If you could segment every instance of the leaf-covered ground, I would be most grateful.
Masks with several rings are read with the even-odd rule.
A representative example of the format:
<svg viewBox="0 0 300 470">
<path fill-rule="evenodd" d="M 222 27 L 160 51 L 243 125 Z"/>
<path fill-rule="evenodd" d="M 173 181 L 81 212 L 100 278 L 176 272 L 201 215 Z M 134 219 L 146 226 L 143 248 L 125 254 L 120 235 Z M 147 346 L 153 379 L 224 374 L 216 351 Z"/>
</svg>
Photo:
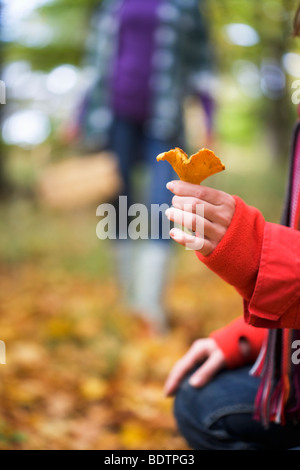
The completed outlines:
<svg viewBox="0 0 300 470">
<path fill-rule="evenodd" d="M 54 213 L 34 202 L 17 199 L 1 206 L 0 235 L 0 340 L 6 344 L 6 364 L 0 364 L 0 449 L 160 449 L 176 450 L 189 448 L 177 430 L 172 411 L 173 400 L 162 395 L 164 382 L 172 365 L 184 353 L 195 338 L 207 335 L 211 330 L 224 324 L 241 313 L 241 303 L 235 291 L 202 266 L 192 252 L 175 248 L 165 291 L 165 298 L 171 329 L 166 335 L 153 335 L 142 321 L 130 313 L 121 300 L 114 272 L 111 245 L 98 240 L 95 235 L 96 219 L 93 210 L 74 213 Z"/>
</svg>

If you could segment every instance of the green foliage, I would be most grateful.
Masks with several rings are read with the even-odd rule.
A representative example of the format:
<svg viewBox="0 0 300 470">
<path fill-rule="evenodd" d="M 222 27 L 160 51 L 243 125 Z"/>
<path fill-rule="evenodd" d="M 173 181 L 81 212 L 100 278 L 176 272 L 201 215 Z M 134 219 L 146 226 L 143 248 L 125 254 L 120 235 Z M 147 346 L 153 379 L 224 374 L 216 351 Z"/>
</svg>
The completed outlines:
<svg viewBox="0 0 300 470">
<path fill-rule="evenodd" d="M 277 48 L 293 47 L 291 38 L 292 18 L 295 6 L 293 0 L 228 0 L 224 2 L 217 0 L 210 0 L 205 3 L 205 9 L 212 32 L 212 38 L 215 44 L 221 66 L 226 69 L 234 59 L 241 58 L 258 61 L 266 55 L 276 54 Z M 27 48 L 14 43 L 6 48 L 6 59 L 10 60 L 20 58 L 30 60 L 35 68 L 47 70 L 55 65 L 66 62 L 78 64 L 83 53 L 85 40 L 89 25 L 89 20 L 94 8 L 100 4 L 99 0 L 56 0 L 38 9 L 34 14 L 40 16 L 41 20 L 50 26 L 54 32 L 54 37 L 50 44 L 41 49 L 35 48 Z M 261 38 L 260 44 L 251 48 L 239 48 L 226 41 L 222 27 L 228 23 L 246 23 L 254 27 L 258 32 Z"/>
<path fill-rule="evenodd" d="M 41 48 L 35 47 L 27 47 L 21 44 L 16 43 L 12 43 L 5 49 L 5 59 L 8 63 L 14 60 L 26 60 L 31 63 L 33 69 L 48 71 L 57 66 L 63 63 L 67 63 L 76 65 L 80 65 L 84 51 L 86 35 L 87 35 L 90 16 L 95 5 L 100 2 L 93 0 L 81 1 L 79 0 L 72 2 L 68 0 L 58 0 L 39 9 L 34 14 L 39 20 L 49 26 L 53 32 L 53 40 L 47 45 Z"/>
</svg>

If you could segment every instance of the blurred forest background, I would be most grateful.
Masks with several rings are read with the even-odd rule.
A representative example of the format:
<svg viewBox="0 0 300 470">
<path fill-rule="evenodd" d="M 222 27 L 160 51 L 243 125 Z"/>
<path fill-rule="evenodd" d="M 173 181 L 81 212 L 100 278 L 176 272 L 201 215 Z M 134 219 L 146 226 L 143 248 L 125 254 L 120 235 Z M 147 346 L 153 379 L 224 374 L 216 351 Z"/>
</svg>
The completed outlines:
<svg viewBox="0 0 300 470">
<path fill-rule="evenodd" d="M 6 86 L 6 104 L 0 104 L 2 122 L 0 167 L 0 340 L 6 344 L 6 364 L 0 364 L 0 449 L 185 449 L 186 444 L 177 432 L 172 414 L 172 400 L 163 397 L 163 384 L 171 367 L 197 337 L 204 336 L 242 313 L 241 302 L 235 291 L 201 266 L 192 253 L 175 246 L 171 274 L 165 293 L 171 325 L 170 332 L 164 336 L 150 336 L 144 324 L 127 313 L 119 298 L 109 241 L 99 241 L 96 236 L 96 204 L 87 204 L 83 207 L 53 209 L 38 193 L 39 181 L 50 164 L 72 157 L 75 151 L 63 142 L 63 129 L 88 81 L 88 73 L 82 65 L 90 16 L 98 0 L 2 0 L 1 19 L 2 79 Z M 285 188 L 291 131 L 296 118 L 296 106 L 292 103 L 293 83 L 300 78 L 299 44 L 291 36 L 293 14 L 296 2 L 292 0 L 208 0 L 205 9 L 218 61 L 215 95 L 217 103 L 214 149 L 226 166 L 226 172 L 211 178 L 207 183 L 244 198 L 247 203 L 258 207 L 269 221 L 279 222 Z M 186 108 L 189 152 L 201 146 L 199 135 L 201 119 L 190 101 Z"/>
</svg>

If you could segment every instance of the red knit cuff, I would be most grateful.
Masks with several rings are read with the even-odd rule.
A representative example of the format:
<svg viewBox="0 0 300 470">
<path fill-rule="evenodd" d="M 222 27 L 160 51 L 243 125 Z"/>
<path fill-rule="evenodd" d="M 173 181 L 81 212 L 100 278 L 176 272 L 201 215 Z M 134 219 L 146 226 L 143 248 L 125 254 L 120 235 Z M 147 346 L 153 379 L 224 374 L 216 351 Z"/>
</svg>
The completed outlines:
<svg viewBox="0 0 300 470">
<path fill-rule="evenodd" d="M 210 334 L 210 337 L 214 339 L 218 346 L 222 351 L 224 355 L 226 364 L 229 369 L 232 369 L 240 367 L 244 364 L 244 358 L 242 354 L 241 348 L 239 346 L 239 341 L 240 335 L 233 329 L 231 332 L 229 327 L 226 331 L 226 334 L 224 334 L 224 329 L 218 330 Z"/>
<path fill-rule="evenodd" d="M 261 348 L 264 339 L 267 333 L 267 330 L 253 327 L 245 323 L 243 317 L 239 317 L 228 325 L 211 333 L 210 337 L 214 339 L 224 355 L 227 367 L 231 369 L 241 367 L 242 365 L 251 364 L 255 361 Z M 245 339 L 249 346 L 249 353 L 246 357 L 242 352 L 240 343 L 241 339 Z"/>
</svg>

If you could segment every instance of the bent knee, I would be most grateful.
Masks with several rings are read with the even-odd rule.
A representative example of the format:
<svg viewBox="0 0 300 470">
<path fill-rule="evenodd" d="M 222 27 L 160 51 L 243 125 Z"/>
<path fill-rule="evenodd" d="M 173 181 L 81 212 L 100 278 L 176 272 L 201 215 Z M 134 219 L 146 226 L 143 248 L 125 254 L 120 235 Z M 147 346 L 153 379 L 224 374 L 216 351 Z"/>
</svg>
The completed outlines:
<svg viewBox="0 0 300 470">
<path fill-rule="evenodd" d="M 187 377 L 181 384 L 176 394 L 174 402 L 174 414 L 177 425 L 180 432 L 192 449 L 199 450 L 221 450 L 245 448 L 244 442 L 239 442 L 228 433 L 225 417 L 230 412 L 231 406 L 228 407 L 228 403 L 220 400 L 220 391 L 219 387 L 212 383 L 200 388 L 196 388 L 190 385 Z"/>
<path fill-rule="evenodd" d="M 179 431 L 188 443 L 193 449 L 201 449 L 206 448 L 203 444 L 203 440 L 205 440 L 206 431 L 205 430 L 205 417 L 203 416 L 201 402 L 202 389 L 197 389 L 189 384 L 187 377 L 181 384 L 176 393 L 174 401 L 174 415 Z"/>
</svg>

